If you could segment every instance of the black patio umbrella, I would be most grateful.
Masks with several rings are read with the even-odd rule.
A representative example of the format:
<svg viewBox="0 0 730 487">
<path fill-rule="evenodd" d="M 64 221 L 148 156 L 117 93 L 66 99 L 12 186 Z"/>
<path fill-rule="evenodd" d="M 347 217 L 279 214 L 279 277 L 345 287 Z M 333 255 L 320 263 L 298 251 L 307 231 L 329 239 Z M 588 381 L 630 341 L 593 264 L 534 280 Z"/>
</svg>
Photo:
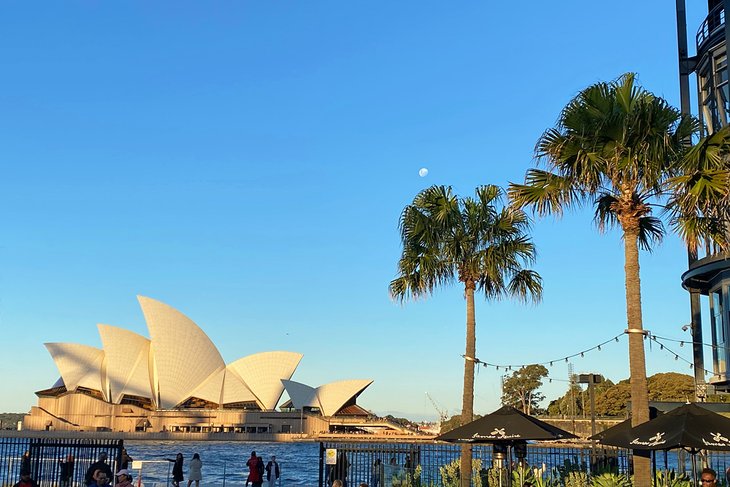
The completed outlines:
<svg viewBox="0 0 730 487">
<path fill-rule="evenodd" d="M 530 440 L 555 440 L 577 438 L 573 434 L 532 417 L 510 406 L 504 406 L 494 412 L 460 427 L 445 433 L 435 438 L 437 440 L 460 443 L 492 443 L 513 444 Z"/>
<path fill-rule="evenodd" d="M 631 418 L 630 418 L 587 438 L 590 440 L 595 440 L 602 444 L 609 445 L 613 445 L 612 441 L 618 441 L 626 443 L 630 442 L 634 438 L 630 437 L 632 433 Z M 650 415 L 650 420 L 655 418 L 662 414 L 659 410 L 654 407 L 649 407 Z"/>
<path fill-rule="evenodd" d="M 730 419 L 701 407 L 695 404 L 689 403 L 666 413 L 654 419 L 630 429 L 627 434 L 618 434 L 600 439 L 601 443 L 630 449 L 649 450 L 667 450 L 681 448 L 688 450 L 692 457 L 692 477 L 696 483 L 697 475 L 696 454 L 701 450 L 730 450 Z"/>
<path fill-rule="evenodd" d="M 532 417 L 510 406 L 504 406 L 494 412 L 460 427 L 443 434 L 434 439 L 457 443 L 490 443 L 494 445 L 495 451 L 499 447 L 511 457 L 509 450 L 513 447 L 520 447 L 526 453 L 525 442 L 529 440 L 554 440 L 576 438 L 573 434 Z M 507 480 L 511 477 L 512 462 L 507 462 Z M 500 474 L 499 486 L 503 485 L 503 478 Z"/>
<path fill-rule="evenodd" d="M 730 419 L 694 404 L 686 404 L 638 426 L 630 429 L 627 433 L 604 436 L 600 441 L 604 444 L 630 449 L 653 450 L 666 450 L 678 448 L 684 448 L 691 451 L 706 450 L 719 450 L 730 451 Z"/>
</svg>

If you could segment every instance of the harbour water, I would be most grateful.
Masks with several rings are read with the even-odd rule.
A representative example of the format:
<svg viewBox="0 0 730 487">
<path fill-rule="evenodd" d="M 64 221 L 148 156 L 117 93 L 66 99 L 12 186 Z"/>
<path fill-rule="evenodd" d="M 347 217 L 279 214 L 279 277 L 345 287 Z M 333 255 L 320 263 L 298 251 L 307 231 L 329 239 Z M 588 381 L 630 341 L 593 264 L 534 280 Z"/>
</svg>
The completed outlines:
<svg viewBox="0 0 730 487">
<path fill-rule="evenodd" d="M 319 465 L 319 443 L 311 442 L 279 443 L 249 442 L 222 442 L 136 441 L 126 441 L 125 446 L 130 456 L 136 461 L 142 461 L 141 470 L 134 470 L 135 480 L 141 475 L 143 484 L 148 487 L 154 484 L 165 486 L 172 464 L 166 459 L 173 459 L 177 453 L 182 453 L 185 460 L 184 469 L 186 480 L 182 485 L 187 485 L 187 464 L 194 453 L 198 453 L 203 461 L 203 485 L 236 487 L 245 485 L 248 469 L 245 465 L 253 450 L 267 462 L 275 455 L 280 466 L 281 474 L 281 487 L 300 486 L 314 486 L 318 485 Z"/>
</svg>

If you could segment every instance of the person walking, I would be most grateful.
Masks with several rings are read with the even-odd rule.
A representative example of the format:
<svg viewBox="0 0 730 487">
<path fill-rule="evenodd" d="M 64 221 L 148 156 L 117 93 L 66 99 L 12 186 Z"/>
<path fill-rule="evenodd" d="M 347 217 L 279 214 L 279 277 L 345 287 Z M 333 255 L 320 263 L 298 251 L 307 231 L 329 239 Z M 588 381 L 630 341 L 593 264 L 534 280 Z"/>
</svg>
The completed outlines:
<svg viewBox="0 0 730 487">
<path fill-rule="evenodd" d="M 256 463 L 256 469 L 258 474 L 258 478 L 259 478 L 258 482 L 252 482 L 252 487 L 263 487 L 263 483 L 265 470 L 265 466 L 262 457 L 258 455 Z"/>
<path fill-rule="evenodd" d="M 251 483 L 253 487 L 261 487 L 263 480 L 262 473 L 258 467 L 258 458 L 254 450 L 246 463 L 249 469 L 249 472 L 246 484 Z"/>
<path fill-rule="evenodd" d="M 384 476 L 384 468 L 380 459 L 375 459 L 372 467 L 370 480 L 373 487 L 381 487 L 381 480 Z"/>
<path fill-rule="evenodd" d="M 329 471 L 329 477 L 328 481 L 331 482 L 338 480 L 342 482 L 343 487 L 348 487 L 347 478 L 349 465 L 350 465 L 345 452 L 339 452 L 336 458 L 336 462 Z"/>
<path fill-rule="evenodd" d="M 174 463 L 172 470 L 172 485 L 175 487 L 179 487 L 180 483 L 184 480 L 183 469 L 183 463 L 184 461 L 182 453 L 178 453 L 175 459 L 166 459 L 169 461 Z"/>
<path fill-rule="evenodd" d="M 120 458 L 119 465 L 120 470 L 125 470 L 129 469 L 129 464 L 134 461 L 133 460 L 129 455 L 126 449 L 124 447 L 121 452 Z"/>
<path fill-rule="evenodd" d="M 60 487 L 69 487 L 71 481 L 73 477 L 74 469 L 74 456 L 70 454 L 64 459 L 59 459 L 60 468 L 59 477 L 59 483 Z"/>
<path fill-rule="evenodd" d="M 188 476 L 188 480 L 187 487 L 191 487 L 191 483 L 194 481 L 196 487 L 199 487 L 199 483 L 202 479 L 202 462 L 198 453 L 195 453 L 192 458 L 189 465 Z"/>
<path fill-rule="evenodd" d="M 272 456 L 270 461 L 267 464 L 265 468 L 266 472 L 266 478 L 268 482 L 268 487 L 275 487 L 280 476 L 280 466 L 276 460 L 276 456 Z"/>
<path fill-rule="evenodd" d="M 29 477 L 31 473 L 31 464 L 30 451 L 25 451 L 21 458 L 21 465 L 20 470 L 21 480 L 24 473 L 27 473 Z"/>
</svg>

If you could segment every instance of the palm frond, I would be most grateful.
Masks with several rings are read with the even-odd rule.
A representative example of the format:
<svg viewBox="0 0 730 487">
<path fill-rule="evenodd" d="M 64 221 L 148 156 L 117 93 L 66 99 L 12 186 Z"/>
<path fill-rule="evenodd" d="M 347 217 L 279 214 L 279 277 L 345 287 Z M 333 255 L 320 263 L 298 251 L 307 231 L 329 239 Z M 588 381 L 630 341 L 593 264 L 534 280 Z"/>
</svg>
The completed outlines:
<svg viewBox="0 0 730 487">
<path fill-rule="evenodd" d="M 612 194 L 603 192 L 605 193 L 600 194 L 596 201 L 596 209 L 594 215 L 594 220 L 596 223 L 600 232 L 605 232 L 606 229 L 617 225 L 618 223 L 617 214 L 616 216 L 618 199 Z"/>
<path fill-rule="evenodd" d="M 553 213 L 560 216 L 566 207 L 569 208 L 581 202 L 579 198 L 580 193 L 569 179 L 548 171 L 532 169 L 527 172 L 525 179 L 525 184 L 510 183 L 508 190 L 509 197 L 512 204 L 518 208 L 528 207 L 542 217 Z"/>
<path fill-rule="evenodd" d="M 527 303 L 536 303 L 542 300 L 543 287 L 541 276 L 534 271 L 530 270 L 521 270 L 513 275 L 508 286 L 509 294 L 517 298 L 521 301 Z"/>
<path fill-rule="evenodd" d="M 662 221 L 658 218 L 649 215 L 639 218 L 639 226 L 638 243 L 641 249 L 651 252 L 654 245 L 662 241 L 664 234 L 664 227 Z"/>
</svg>

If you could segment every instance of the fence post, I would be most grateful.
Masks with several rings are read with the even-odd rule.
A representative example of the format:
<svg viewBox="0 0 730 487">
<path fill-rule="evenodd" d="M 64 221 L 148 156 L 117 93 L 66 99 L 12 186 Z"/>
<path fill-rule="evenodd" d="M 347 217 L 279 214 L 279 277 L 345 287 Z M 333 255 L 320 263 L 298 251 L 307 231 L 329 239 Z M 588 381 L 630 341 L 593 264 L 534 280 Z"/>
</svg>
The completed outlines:
<svg viewBox="0 0 730 487">
<path fill-rule="evenodd" d="M 319 461 L 319 470 L 318 483 L 319 487 L 324 487 L 324 454 L 325 450 L 323 442 L 320 442 Z"/>
</svg>

